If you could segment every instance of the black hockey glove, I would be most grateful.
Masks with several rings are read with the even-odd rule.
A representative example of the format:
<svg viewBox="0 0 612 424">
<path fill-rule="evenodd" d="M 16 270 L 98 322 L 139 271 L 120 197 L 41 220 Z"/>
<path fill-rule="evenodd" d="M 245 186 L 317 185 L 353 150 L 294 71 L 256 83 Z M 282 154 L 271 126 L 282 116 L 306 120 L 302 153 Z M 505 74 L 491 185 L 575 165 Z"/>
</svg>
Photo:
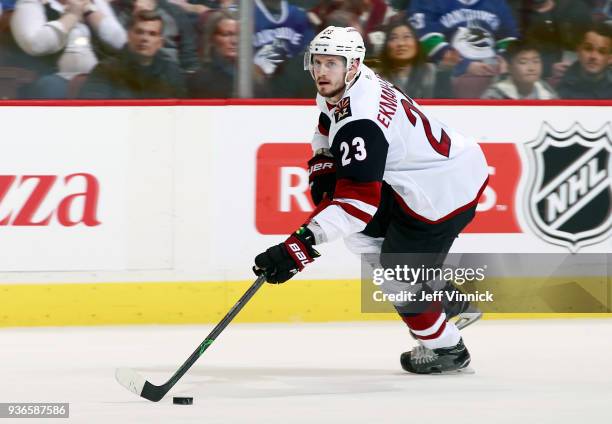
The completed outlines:
<svg viewBox="0 0 612 424">
<path fill-rule="evenodd" d="M 312 199 L 315 205 L 319 205 L 325 197 L 330 198 L 332 197 L 335 189 L 336 179 L 336 168 L 334 158 L 328 153 L 319 153 L 308 161 L 309 171 L 309 185 Z"/>
<path fill-rule="evenodd" d="M 277 284 L 283 283 L 291 278 L 320 255 L 313 247 L 314 237 L 311 231 L 305 227 L 302 227 L 294 233 L 283 243 L 271 247 L 264 252 L 255 257 L 255 264 L 253 270 L 257 276 L 265 275 L 268 283 Z"/>
</svg>

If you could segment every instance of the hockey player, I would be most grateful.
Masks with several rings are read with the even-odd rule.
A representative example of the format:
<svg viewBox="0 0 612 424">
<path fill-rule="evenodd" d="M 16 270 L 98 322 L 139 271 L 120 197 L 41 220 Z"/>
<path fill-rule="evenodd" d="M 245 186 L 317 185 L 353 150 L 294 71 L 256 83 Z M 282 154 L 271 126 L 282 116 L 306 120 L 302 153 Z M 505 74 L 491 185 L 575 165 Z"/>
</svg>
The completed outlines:
<svg viewBox="0 0 612 424">
<path fill-rule="evenodd" d="M 319 171 L 311 173 L 311 194 L 317 206 L 310 219 L 283 243 L 271 247 L 256 257 L 254 270 L 257 275 L 265 274 L 268 282 L 277 284 L 285 282 L 319 256 L 314 246 L 343 237 L 348 247 L 355 253 L 388 253 L 425 253 L 445 256 L 457 236 L 474 217 L 477 202 L 487 183 L 488 171 L 484 156 L 478 144 L 430 117 L 409 97 L 378 76 L 363 63 L 365 48 L 362 38 L 354 28 L 328 27 L 314 38 L 305 54 L 305 66 L 311 73 L 318 91 L 317 104 L 321 112 L 312 142 L 314 156 L 309 162 L 310 167 Z M 448 305 L 446 309 L 440 302 L 430 302 L 415 311 L 414 306 L 399 303 L 394 305 L 420 346 L 401 355 L 401 366 L 409 372 L 426 374 L 457 371 L 469 365 L 470 356 L 464 345 L 456 325 L 448 321 L 448 317 L 463 311 L 465 305 Z"/>
</svg>

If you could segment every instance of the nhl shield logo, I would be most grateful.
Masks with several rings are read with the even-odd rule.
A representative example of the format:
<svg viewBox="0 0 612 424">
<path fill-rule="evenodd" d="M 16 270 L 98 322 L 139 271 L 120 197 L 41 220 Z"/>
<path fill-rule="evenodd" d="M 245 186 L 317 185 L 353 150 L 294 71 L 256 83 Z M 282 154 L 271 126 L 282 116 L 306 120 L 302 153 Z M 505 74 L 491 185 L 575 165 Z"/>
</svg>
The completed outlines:
<svg viewBox="0 0 612 424">
<path fill-rule="evenodd" d="M 562 132 L 556 130 L 545 122 L 537 139 L 525 144 L 529 160 L 529 177 L 527 190 L 527 215 L 532 226 L 538 235 L 551 243 L 565 246 L 573 252 L 578 251 L 581 247 L 599 242 L 610 236 L 612 228 L 612 194 L 611 171 L 612 133 L 609 123 L 595 132 L 589 132 L 576 123 L 569 130 Z"/>
</svg>

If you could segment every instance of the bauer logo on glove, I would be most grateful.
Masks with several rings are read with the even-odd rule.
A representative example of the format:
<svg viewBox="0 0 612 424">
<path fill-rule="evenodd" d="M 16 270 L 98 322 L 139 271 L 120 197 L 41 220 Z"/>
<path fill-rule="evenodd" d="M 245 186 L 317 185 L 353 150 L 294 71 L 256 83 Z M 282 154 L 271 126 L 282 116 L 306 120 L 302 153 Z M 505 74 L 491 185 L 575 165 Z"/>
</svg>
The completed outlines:
<svg viewBox="0 0 612 424">
<path fill-rule="evenodd" d="M 271 247 L 264 252 L 256 256 L 253 270 L 257 276 L 265 275 L 268 282 L 274 284 L 284 283 L 300 271 L 302 271 L 306 265 L 312 262 L 321 255 L 313 248 L 314 241 L 314 237 L 311 231 L 307 227 L 302 227 L 294 233 L 283 243 Z"/>
<path fill-rule="evenodd" d="M 322 174 L 335 172 L 335 164 L 330 160 L 326 160 L 328 161 L 314 163 L 311 167 L 310 165 L 309 174 L 309 176 L 319 175 Z"/>
<path fill-rule="evenodd" d="M 319 205 L 323 199 L 332 197 L 335 189 L 336 181 L 336 165 L 333 157 L 327 149 L 321 149 L 326 151 L 318 153 L 308 161 L 309 171 L 309 185 L 312 199 L 315 205 Z"/>
</svg>

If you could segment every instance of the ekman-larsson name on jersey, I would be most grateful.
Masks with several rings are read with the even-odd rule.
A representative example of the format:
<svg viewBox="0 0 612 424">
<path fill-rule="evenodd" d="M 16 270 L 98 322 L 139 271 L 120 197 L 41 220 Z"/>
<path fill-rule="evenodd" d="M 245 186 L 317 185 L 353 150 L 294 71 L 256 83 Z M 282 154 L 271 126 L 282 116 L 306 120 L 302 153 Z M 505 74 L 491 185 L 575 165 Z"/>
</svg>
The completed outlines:
<svg viewBox="0 0 612 424">
<path fill-rule="evenodd" d="M 393 86 L 386 81 L 379 77 L 378 76 L 378 80 L 382 90 L 381 93 L 381 97 L 379 103 L 379 112 L 377 116 L 377 120 L 386 128 L 388 128 L 397 109 L 397 97 L 393 88 Z"/>
</svg>

